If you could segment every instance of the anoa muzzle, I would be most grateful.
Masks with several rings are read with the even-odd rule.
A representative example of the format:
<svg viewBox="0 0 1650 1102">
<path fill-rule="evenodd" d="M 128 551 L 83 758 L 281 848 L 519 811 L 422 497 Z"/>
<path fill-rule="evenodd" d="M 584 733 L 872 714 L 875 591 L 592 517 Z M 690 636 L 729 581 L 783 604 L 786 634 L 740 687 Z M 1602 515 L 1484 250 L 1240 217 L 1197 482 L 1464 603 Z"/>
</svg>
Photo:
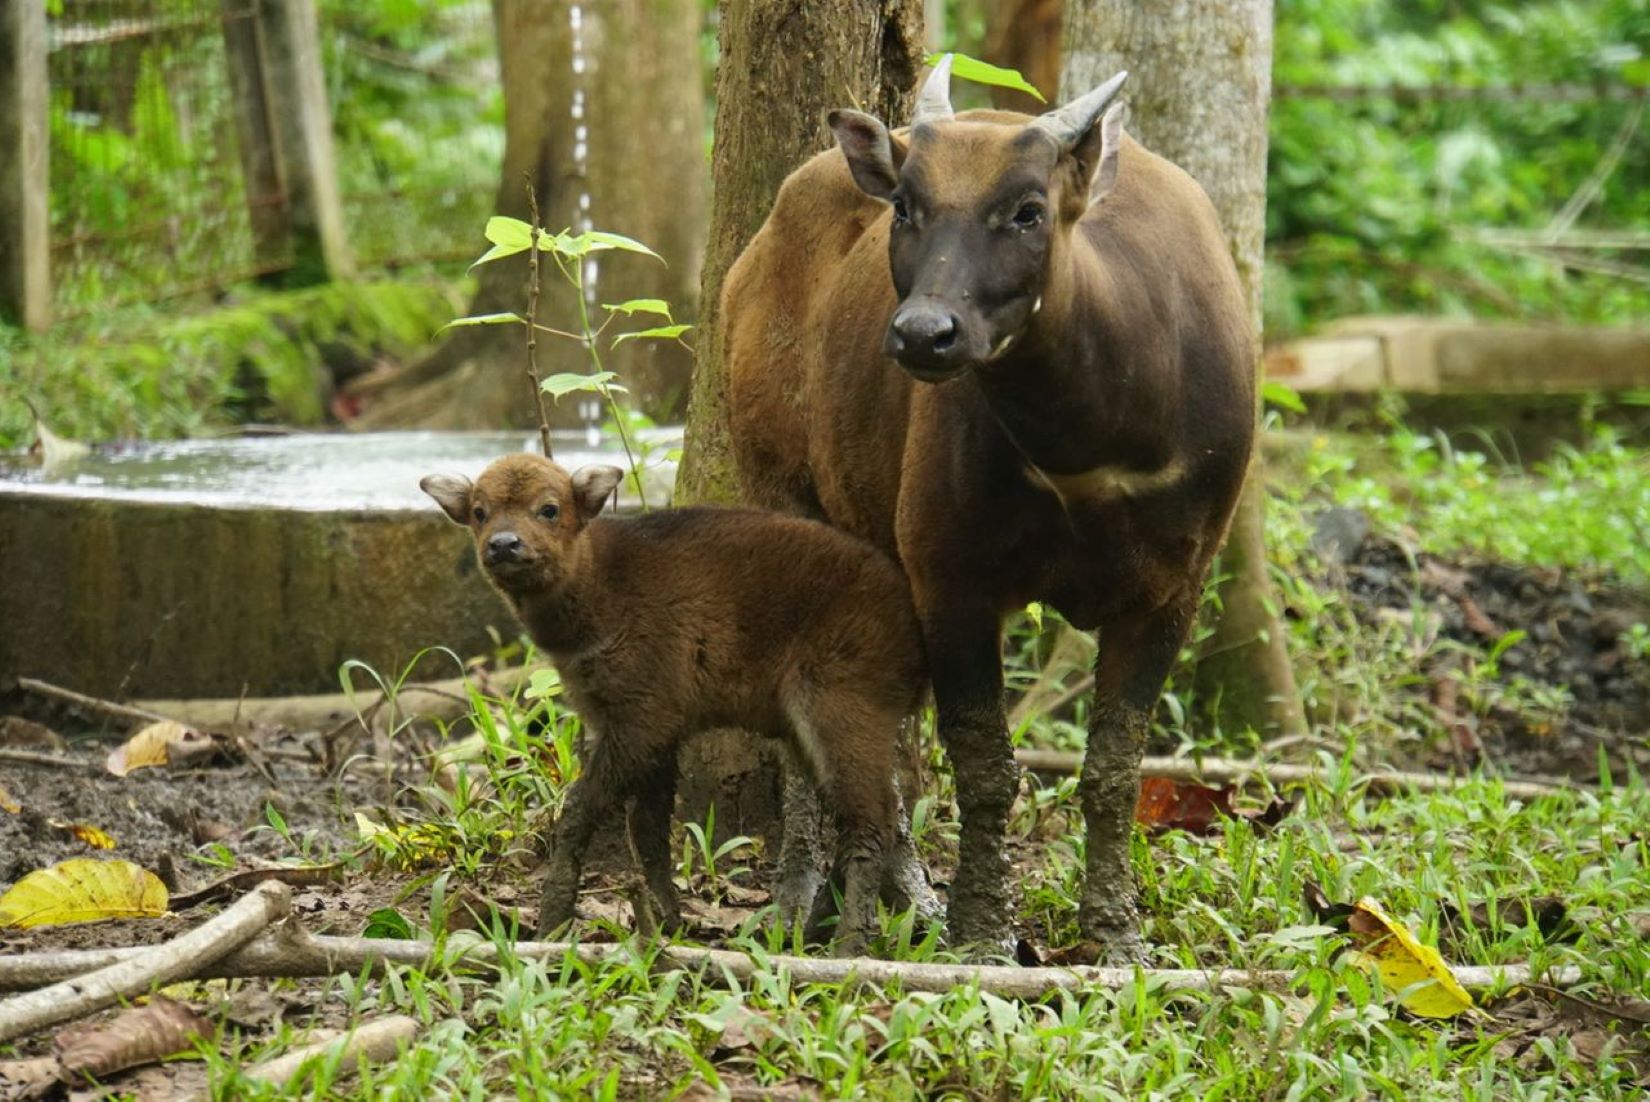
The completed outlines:
<svg viewBox="0 0 1650 1102">
<path fill-rule="evenodd" d="M 835 110 L 827 117 L 859 188 L 890 205 L 889 263 L 898 302 L 884 337 L 884 351 L 918 379 L 937 382 L 1000 357 L 1020 339 L 1041 307 L 1050 271 L 1091 200 L 1110 186 L 1116 165 L 1101 166 L 1103 151 L 1116 151 L 1121 119 L 1115 112 L 1096 125 L 1127 79 L 1122 72 L 1080 99 L 1020 126 L 956 119 L 949 101 L 949 57 L 941 61 L 922 89 L 909 131 L 892 134 L 881 120 L 854 110 Z"/>
</svg>

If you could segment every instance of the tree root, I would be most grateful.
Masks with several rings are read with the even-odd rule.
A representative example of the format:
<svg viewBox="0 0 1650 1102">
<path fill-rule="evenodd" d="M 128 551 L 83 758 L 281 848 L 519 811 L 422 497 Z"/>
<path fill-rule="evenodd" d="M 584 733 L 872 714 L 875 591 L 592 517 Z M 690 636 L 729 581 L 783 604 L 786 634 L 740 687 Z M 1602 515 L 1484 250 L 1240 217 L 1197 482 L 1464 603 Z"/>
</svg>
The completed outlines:
<svg viewBox="0 0 1650 1102">
<path fill-rule="evenodd" d="M 1322 781 L 1326 774 L 1318 766 L 1209 758 L 1148 757 L 1142 760 L 1140 775 L 1214 784 L 1240 783 L 1251 778 L 1264 779 L 1276 785 Z M 1530 799 L 1583 791 L 1580 785 L 1524 780 L 1407 772 L 1367 772 L 1359 774 L 1354 783 L 1368 785 L 1371 790 L 1385 793 L 1454 791 L 1483 780 L 1499 780 L 1508 797 Z M 1016 761 L 1027 770 L 1043 774 L 1068 774 L 1080 771 L 1083 759 L 1082 752 L 1024 749 L 1015 751 Z"/>
<path fill-rule="evenodd" d="M 102 960 L 48 986 L 0 1003 L 0 1043 L 101 1010 L 156 986 L 191 978 L 247 943 L 290 909 L 291 889 L 278 882 L 265 882 L 214 918 L 183 935 L 161 945 L 123 951 L 119 956 L 103 956 Z M 29 958 L 10 958 L 15 963 Z"/>
<path fill-rule="evenodd" d="M 784 971 L 797 983 L 892 985 L 907 991 L 941 993 L 968 986 L 1007 998 L 1036 999 L 1053 992 L 1119 988 L 1136 982 L 1135 968 L 997 966 L 775 956 L 758 959 L 740 952 L 670 945 L 661 949 L 654 970 L 700 970 L 712 982 L 743 984 L 760 973 Z M 428 941 L 316 936 L 290 920 L 266 932 L 230 954 L 199 964 L 189 978 L 311 977 L 381 971 L 385 964 L 486 973 L 495 970 L 501 955 L 497 945 L 481 941 L 462 948 L 449 941 L 444 956 Z M 104 949 L 57 952 L 0 959 L 0 990 L 14 990 L 56 981 L 142 956 L 147 949 Z M 1214 991 L 1229 987 L 1287 991 L 1299 981 L 1294 971 L 1142 969 L 1146 981 L 1177 991 Z M 505 950 L 514 959 L 553 961 L 571 957 L 588 964 L 635 958 L 639 948 L 633 943 L 603 944 L 520 942 Z M 1468 988 L 1493 988 L 1528 982 L 1533 972 L 1527 965 L 1454 968 L 1456 979 Z M 1577 982 L 1578 968 L 1555 968 L 1545 975 L 1554 984 Z"/>
</svg>

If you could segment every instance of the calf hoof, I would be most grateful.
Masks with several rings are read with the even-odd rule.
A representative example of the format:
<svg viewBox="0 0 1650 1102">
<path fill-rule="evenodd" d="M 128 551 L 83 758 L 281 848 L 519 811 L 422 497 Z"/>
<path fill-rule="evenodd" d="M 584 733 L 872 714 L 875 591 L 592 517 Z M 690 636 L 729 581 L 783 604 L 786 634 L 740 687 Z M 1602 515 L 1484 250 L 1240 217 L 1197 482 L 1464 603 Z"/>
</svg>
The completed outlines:
<svg viewBox="0 0 1650 1102">
<path fill-rule="evenodd" d="M 816 871 L 809 870 L 804 872 L 794 872 L 781 878 L 774 889 L 773 898 L 779 912 L 780 921 L 787 930 L 793 929 L 802 922 L 806 931 L 816 909 L 818 897 L 825 883 L 824 877 Z"/>
<path fill-rule="evenodd" d="M 1102 966 L 1124 968 L 1138 966 L 1146 966 L 1149 962 L 1146 942 L 1136 930 L 1114 931 L 1103 935 L 1098 939 L 1101 946 L 1098 963 Z"/>
</svg>

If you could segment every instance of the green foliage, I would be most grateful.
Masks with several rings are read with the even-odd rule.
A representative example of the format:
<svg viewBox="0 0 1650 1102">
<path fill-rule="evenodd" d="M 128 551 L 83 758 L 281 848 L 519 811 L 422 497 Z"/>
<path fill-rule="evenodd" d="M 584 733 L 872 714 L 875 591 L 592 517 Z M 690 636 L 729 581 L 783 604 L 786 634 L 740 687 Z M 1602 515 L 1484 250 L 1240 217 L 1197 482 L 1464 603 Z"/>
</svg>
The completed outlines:
<svg viewBox="0 0 1650 1102">
<path fill-rule="evenodd" d="M 0 325 L 0 447 L 21 447 L 32 440 L 32 426 L 21 398 L 33 400 L 48 424 L 63 435 L 88 439 L 181 437 L 247 421 L 280 421 L 302 425 L 320 424 L 325 414 L 320 403 L 328 363 L 366 365 L 381 356 L 407 357 L 426 345 L 432 332 L 454 309 L 454 289 L 441 283 L 380 281 L 329 285 L 295 292 L 250 291 L 234 296 L 214 310 L 183 315 L 141 306 L 110 313 L 89 324 L 60 326 L 42 337 L 27 337 Z"/>
<path fill-rule="evenodd" d="M 968 80 L 982 85 L 1002 87 L 1025 92 L 1041 102 L 1046 102 L 1046 97 L 1017 70 L 998 66 L 963 53 L 933 53 L 924 58 L 924 65 L 935 66 L 943 57 L 950 56 L 952 64 L 951 71 L 953 77 Z"/>
<path fill-rule="evenodd" d="M 1273 103 L 1268 190 L 1267 328 L 1272 335 L 1287 335 L 1328 319 L 1358 313 L 1405 311 L 1565 317 L 1583 321 L 1626 321 L 1650 313 L 1650 293 L 1643 284 L 1603 275 L 1568 273 L 1547 261 L 1470 242 L 1460 232 L 1482 227 L 1542 229 L 1590 174 L 1633 107 L 1609 101 L 1551 102 L 1509 97 L 1402 105 L 1381 97 L 1352 101 L 1281 95 Z M 1276 85 L 1535 85 L 1560 82 L 1622 82 L 1633 78 L 1650 42 L 1650 9 L 1640 0 L 1606 0 L 1585 4 L 1549 0 L 1523 4 L 1427 2 L 1397 5 L 1371 0 L 1287 0 L 1278 6 L 1274 71 Z M 1580 225 L 1650 232 L 1650 133 L 1641 131 Z"/>
</svg>

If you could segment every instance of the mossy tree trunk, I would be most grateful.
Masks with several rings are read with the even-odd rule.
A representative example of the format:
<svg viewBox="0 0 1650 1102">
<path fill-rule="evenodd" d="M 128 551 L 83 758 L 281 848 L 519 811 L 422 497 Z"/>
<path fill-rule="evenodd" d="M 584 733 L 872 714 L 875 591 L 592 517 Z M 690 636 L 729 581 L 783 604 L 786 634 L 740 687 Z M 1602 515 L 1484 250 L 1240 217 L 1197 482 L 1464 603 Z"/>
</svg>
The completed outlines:
<svg viewBox="0 0 1650 1102">
<path fill-rule="evenodd" d="M 922 43 L 922 0 L 812 0 L 805 4 L 775 3 L 770 0 L 721 0 L 713 167 L 714 199 L 701 285 L 697 354 L 684 454 L 676 487 L 677 503 L 734 502 L 738 494 L 727 425 L 718 311 L 721 286 L 728 269 L 765 220 L 785 176 L 832 141 L 822 117 L 831 108 L 851 105 L 903 124 L 919 74 Z M 781 787 L 777 768 L 743 735 L 719 733 L 688 744 L 682 759 L 682 799 L 690 815 L 714 800 L 718 808 L 717 831 L 771 831 L 779 816 Z"/>
<path fill-rule="evenodd" d="M 704 105 L 699 56 L 700 7 L 697 0 L 583 0 L 578 6 L 584 73 L 574 73 L 572 0 L 493 0 L 505 103 L 506 142 L 496 208 L 502 214 L 527 219 L 526 182 L 531 179 L 537 192 L 541 223 L 550 230 L 591 225 L 642 240 L 668 262 L 614 252 L 598 254 L 597 298 L 605 303 L 641 297 L 663 298 L 676 308 L 678 320 L 694 320 L 705 216 Z M 396 375 L 365 383 L 360 427 L 475 428 L 533 424 L 534 411 L 524 369 L 523 332 L 514 325 L 455 329 L 428 355 Z M 680 416 L 693 363 L 685 346 L 632 341 L 609 353 L 603 340 L 606 366 L 618 372 L 642 407 L 658 416 Z M 478 315 L 525 309 L 527 260 L 517 257 L 478 268 L 478 290 L 467 312 Z M 540 322 L 565 330 L 577 330 L 576 297 L 547 262 Z M 572 342 L 548 338 L 538 342 L 541 374 L 589 369 L 583 350 Z M 477 256 L 487 246 L 476 226 Z M 582 90 L 581 117 L 575 118 L 575 99 Z M 567 422 L 570 408 L 552 413 Z"/>
<path fill-rule="evenodd" d="M 1084 90 L 1124 68 L 1132 73 L 1125 91 L 1130 106 L 1129 129 L 1149 148 L 1183 167 L 1205 188 L 1217 209 L 1247 291 L 1257 332 L 1260 328 L 1272 35 L 1272 0 L 1065 0 L 1063 88 Z M 1218 719 L 1227 730 L 1303 731 L 1305 722 L 1270 581 L 1264 543 L 1264 485 L 1258 450 L 1220 564 L 1222 616 L 1198 663 L 1198 699 L 1216 703 Z"/>
</svg>

